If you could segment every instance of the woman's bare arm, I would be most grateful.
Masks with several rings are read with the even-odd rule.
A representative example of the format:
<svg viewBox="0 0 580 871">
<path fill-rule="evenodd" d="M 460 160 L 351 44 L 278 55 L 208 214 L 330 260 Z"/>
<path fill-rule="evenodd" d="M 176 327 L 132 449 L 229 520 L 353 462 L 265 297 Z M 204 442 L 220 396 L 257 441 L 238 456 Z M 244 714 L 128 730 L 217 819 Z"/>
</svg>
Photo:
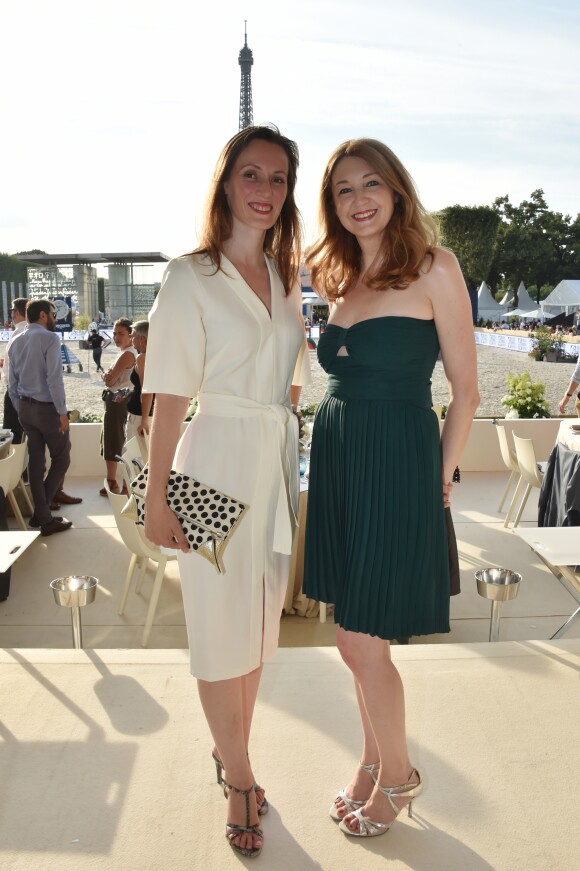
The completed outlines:
<svg viewBox="0 0 580 871">
<path fill-rule="evenodd" d="M 124 370 L 132 368 L 135 362 L 135 355 L 130 351 L 125 351 L 114 364 L 106 372 L 103 377 L 104 382 L 108 386 L 116 381 L 121 375 Z"/>
<path fill-rule="evenodd" d="M 437 249 L 432 267 L 433 290 L 430 294 L 441 350 L 443 363 L 449 387 L 450 399 L 444 423 L 442 435 L 443 465 L 443 481 L 446 485 L 451 483 L 454 470 L 458 464 L 472 424 L 474 414 L 479 404 L 479 395 L 477 383 L 477 363 L 470 300 L 459 265 L 454 255 L 449 251 Z"/>
<path fill-rule="evenodd" d="M 167 483 L 177 444 L 181 434 L 181 427 L 189 402 L 189 398 L 167 394 L 157 394 L 149 448 L 149 474 L 145 500 L 146 509 L 145 516 L 145 536 L 156 545 L 177 549 L 186 552 L 190 550 L 187 540 L 178 519 L 168 506 L 166 495 Z"/>
</svg>

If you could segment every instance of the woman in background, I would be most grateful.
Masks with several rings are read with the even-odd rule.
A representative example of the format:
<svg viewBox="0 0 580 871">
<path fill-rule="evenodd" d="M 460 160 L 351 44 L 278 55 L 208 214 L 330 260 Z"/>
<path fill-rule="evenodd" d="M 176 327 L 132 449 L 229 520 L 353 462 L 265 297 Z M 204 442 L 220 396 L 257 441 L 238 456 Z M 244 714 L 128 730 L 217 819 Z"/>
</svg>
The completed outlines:
<svg viewBox="0 0 580 871">
<path fill-rule="evenodd" d="M 150 416 L 153 411 L 154 395 L 142 392 L 142 385 L 144 376 L 149 324 L 146 320 L 134 322 L 132 329 L 131 338 L 133 347 L 137 353 L 135 364 L 130 373 L 130 379 L 133 389 L 128 398 L 127 405 L 126 434 L 126 441 L 134 437 L 138 438 L 140 444 L 142 457 L 147 459 L 148 453 L 147 439 L 150 429 Z"/>
<path fill-rule="evenodd" d="M 264 841 L 258 818 L 268 810 L 264 789 L 257 786 L 248 754 L 251 724 L 263 663 L 275 653 L 287 581 L 298 495 L 298 424 L 291 408 L 305 376 L 295 365 L 307 361 L 299 280 L 299 216 L 294 198 L 298 159 L 297 146 L 272 127 L 247 127 L 228 142 L 219 158 L 208 200 L 200 248 L 171 262 L 151 313 L 144 390 L 157 396 L 150 441 L 145 534 L 156 544 L 177 549 L 190 647 L 192 673 L 198 680 L 199 695 L 215 745 L 213 751 L 218 783 L 223 784 L 228 803 L 226 835 L 232 848 L 248 858 L 259 855 Z M 166 503 L 167 482 L 171 467 L 250 506 L 224 552 L 225 574 L 217 577 L 211 564 L 189 550 L 181 525 Z M 198 397 L 198 410 L 181 439 L 182 422 L 191 397 Z"/>
<path fill-rule="evenodd" d="M 580 354 L 577 360 L 577 364 L 570 378 L 570 380 L 565 393 L 560 402 L 558 407 L 561 414 L 565 414 L 569 399 L 573 398 L 580 385 Z M 578 417 L 580 417 L 580 391 L 575 400 L 575 406 Z"/>
<path fill-rule="evenodd" d="M 117 479 L 117 456 L 121 454 L 125 440 L 125 425 L 127 414 L 127 398 L 132 388 L 130 377 L 137 353 L 131 342 L 131 321 L 127 318 L 119 318 L 114 322 L 113 340 L 119 351 L 114 363 L 102 376 L 106 387 L 102 396 L 105 406 L 101 436 L 101 455 L 105 458 L 107 483 L 112 493 L 120 493 Z M 108 496 L 104 487 L 99 491 L 101 496 Z"/>
<path fill-rule="evenodd" d="M 404 805 L 410 806 L 421 789 L 421 777 L 407 754 L 403 684 L 390 656 L 390 639 L 449 631 L 449 569 L 444 507 L 449 504 L 453 473 L 461 455 L 478 401 L 475 349 L 469 298 L 457 261 L 451 252 L 437 247 L 436 227 L 419 201 L 410 176 L 393 152 L 377 140 L 363 139 L 345 142 L 332 155 L 324 173 L 320 202 L 322 234 L 307 256 L 313 287 L 328 298 L 332 307 L 327 326 L 318 343 L 318 359 L 329 375 L 327 393 L 319 407 L 313 428 L 303 592 L 312 599 L 335 604 L 338 650 L 353 674 L 363 733 L 360 764 L 349 784 L 336 796 L 329 813 L 346 835 L 371 838 L 387 831 Z M 440 349 L 451 396 L 440 445 L 438 420 L 432 409 L 430 379 Z"/>
</svg>

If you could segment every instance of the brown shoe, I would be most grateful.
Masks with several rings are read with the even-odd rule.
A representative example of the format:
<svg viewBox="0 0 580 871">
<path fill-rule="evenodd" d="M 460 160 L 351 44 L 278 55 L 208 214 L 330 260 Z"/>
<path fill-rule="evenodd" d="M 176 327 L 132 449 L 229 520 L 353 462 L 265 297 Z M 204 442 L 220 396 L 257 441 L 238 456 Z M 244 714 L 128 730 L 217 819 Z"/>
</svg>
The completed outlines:
<svg viewBox="0 0 580 871">
<path fill-rule="evenodd" d="M 107 479 L 107 483 L 110 491 L 114 494 L 120 494 L 119 486 L 116 479 Z M 99 494 L 104 497 L 107 497 L 107 491 L 105 487 L 100 489 Z"/>
<path fill-rule="evenodd" d="M 72 496 L 67 494 L 61 490 L 56 493 L 54 498 L 54 502 L 56 503 L 68 505 L 73 505 L 82 503 L 82 498 Z"/>
<path fill-rule="evenodd" d="M 49 523 L 45 524 L 40 527 L 41 535 L 45 537 L 65 531 L 72 527 L 72 522 L 64 519 L 60 520 L 53 518 Z"/>
<path fill-rule="evenodd" d="M 49 505 L 50 510 L 52 511 L 56 511 L 60 509 L 61 507 L 60 503 L 56 502 L 57 501 L 52 501 Z"/>
</svg>

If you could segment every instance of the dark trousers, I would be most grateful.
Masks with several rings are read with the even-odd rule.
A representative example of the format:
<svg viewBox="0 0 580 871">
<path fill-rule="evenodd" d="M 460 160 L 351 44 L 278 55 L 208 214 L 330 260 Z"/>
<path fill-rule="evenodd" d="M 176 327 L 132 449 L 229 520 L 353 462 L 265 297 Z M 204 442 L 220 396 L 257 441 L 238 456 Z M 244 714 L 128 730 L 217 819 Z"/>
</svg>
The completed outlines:
<svg viewBox="0 0 580 871">
<path fill-rule="evenodd" d="M 23 430 L 17 413 L 13 405 L 7 390 L 4 396 L 4 408 L 3 425 L 4 429 L 10 429 L 13 433 L 13 438 L 12 442 L 15 444 L 19 444 L 22 442 Z"/>
<path fill-rule="evenodd" d="M 70 442 L 69 429 L 64 433 L 59 432 L 60 418 L 53 403 L 21 399 L 19 408 L 20 420 L 28 439 L 29 465 L 29 483 L 35 509 L 35 516 L 41 526 L 50 522 L 52 515 L 49 507 L 56 493 L 60 489 L 70 462 Z M 45 479 L 46 463 L 46 448 L 47 447 L 52 461 Z"/>
<path fill-rule="evenodd" d="M 102 368 L 101 366 L 102 348 L 94 348 L 92 352 L 93 360 L 97 367 L 97 371 Z"/>
</svg>

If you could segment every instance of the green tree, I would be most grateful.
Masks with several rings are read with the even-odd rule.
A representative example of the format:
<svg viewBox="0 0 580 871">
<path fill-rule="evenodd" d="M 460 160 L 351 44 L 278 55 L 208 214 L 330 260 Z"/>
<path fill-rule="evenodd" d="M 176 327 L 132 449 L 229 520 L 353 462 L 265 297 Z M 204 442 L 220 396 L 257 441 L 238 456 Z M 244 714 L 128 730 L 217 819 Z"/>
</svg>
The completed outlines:
<svg viewBox="0 0 580 871">
<path fill-rule="evenodd" d="M 475 288 L 483 281 L 487 281 L 494 255 L 496 238 L 501 221 L 501 217 L 496 210 L 486 206 L 466 206 L 454 205 L 444 209 L 434 216 L 438 222 L 443 244 L 454 252 L 458 259 L 468 287 Z"/>
<path fill-rule="evenodd" d="M 564 278 L 573 278 L 580 268 L 580 217 L 573 223 L 570 216 L 549 210 L 542 189 L 538 189 L 518 205 L 511 204 L 508 196 L 497 197 L 493 207 L 501 219 L 497 237 L 495 254 L 490 272 L 491 287 L 517 287 L 522 280 L 526 286 L 534 285 L 538 289 L 548 284 L 554 286 Z M 540 301 L 541 296 L 536 291 L 536 301 Z"/>
<path fill-rule="evenodd" d="M 25 283 L 27 279 L 27 266 L 17 258 L 8 254 L 0 253 L 0 281 L 15 282 Z"/>
</svg>

